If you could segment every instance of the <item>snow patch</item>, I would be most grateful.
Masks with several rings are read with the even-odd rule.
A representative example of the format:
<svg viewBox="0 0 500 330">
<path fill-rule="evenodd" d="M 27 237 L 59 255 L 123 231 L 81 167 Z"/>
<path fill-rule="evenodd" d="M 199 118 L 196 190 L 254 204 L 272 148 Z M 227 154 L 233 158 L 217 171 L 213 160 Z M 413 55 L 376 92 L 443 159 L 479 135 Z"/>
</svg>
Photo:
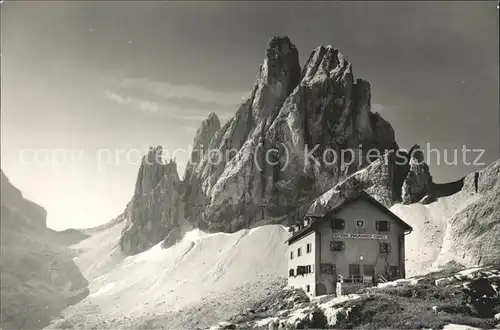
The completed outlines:
<svg viewBox="0 0 500 330">
<path fill-rule="evenodd" d="M 207 233 L 197 229 L 187 231 L 181 241 L 164 250 L 161 242 L 144 252 L 131 256 L 124 256 L 117 245 L 123 225 L 120 223 L 79 243 L 77 247 L 80 252 L 75 261 L 89 282 L 90 295 L 83 300 L 64 311 L 63 315 L 76 315 L 94 320 L 105 319 L 122 319 L 117 314 L 126 315 L 130 318 L 139 318 L 154 314 L 163 315 L 167 312 L 183 310 L 212 298 L 232 294 L 235 288 L 247 285 L 257 291 L 248 296 L 264 297 L 269 283 L 287 275 L 286 244 L 289 234 L 285 227 L 278 225 L 268 225 L 239 231 L 235 233 Z M 231 308 L 222 306 L 236 300 L 232 298 L 222 303 L 220 308 Z M 99 306 L 97 311 L 87 306 Z M 238 297 L 239 301 L 246 297 Z"/>
<path fill-rule="evenodd" d="M 448 324 L 443 327 L 443 330 L 480 330 L 481 328 L 472 327 L 467 325 L 449 324 Z"/>
</svg>

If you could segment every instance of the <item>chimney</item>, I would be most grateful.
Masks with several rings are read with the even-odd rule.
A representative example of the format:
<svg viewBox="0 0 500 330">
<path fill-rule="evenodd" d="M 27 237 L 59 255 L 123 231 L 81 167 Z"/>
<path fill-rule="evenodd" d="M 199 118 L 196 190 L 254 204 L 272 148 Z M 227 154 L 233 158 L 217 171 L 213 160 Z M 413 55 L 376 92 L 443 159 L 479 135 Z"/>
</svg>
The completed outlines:
<svg viewBox="0 0 500 330">
<path fill-rule="evenodd" d="M 310 223 L 310 218 L 306 217 L 307 218 L 304 218 L 303 224 L 304 222 L 304 227 L 307 227 Z"/>
</svg>

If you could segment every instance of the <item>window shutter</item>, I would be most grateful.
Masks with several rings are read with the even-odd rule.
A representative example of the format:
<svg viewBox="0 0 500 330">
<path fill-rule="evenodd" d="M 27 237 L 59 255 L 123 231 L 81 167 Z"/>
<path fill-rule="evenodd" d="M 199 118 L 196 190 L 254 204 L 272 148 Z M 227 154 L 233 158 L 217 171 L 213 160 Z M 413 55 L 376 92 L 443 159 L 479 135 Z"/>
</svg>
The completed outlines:
<svg viewBox="0 0 500 330">
<path fill-rule="evenodd" d="M 345 229 L 345 223 L 344 219 L 338 218 L 334 218 L 331 222 L 332 229 L 337 230 L 341 230 Z"/>
<path fill-rule="evenodd" d="M 388 232 L 390 231 L 390 222 L 388 221 L 376 221 L 376 229 L 377 231 Z"/>
<path fill-rule="evenodd" d="M 325 264 L 320 264 L 320 273 L 325 274 L 334 274 L 336 270 L 336 266 L 335 264 L 323 263 Z"/>
<path fill-rule="evenodd" d="M 390 253 L 391 251 L 391 247 L 390 243 L 388 243 L 382 242 L 384 243 L 380 243 L 380 253 Z"/>
<path fill-rule="evenodd" d="M 333 251 L 340 252 L 338 251 L 343 251 L 345 247 L 345 242 L 341 241 L 331 241 L 330 244 L 330 250 Z"/>
</svg>

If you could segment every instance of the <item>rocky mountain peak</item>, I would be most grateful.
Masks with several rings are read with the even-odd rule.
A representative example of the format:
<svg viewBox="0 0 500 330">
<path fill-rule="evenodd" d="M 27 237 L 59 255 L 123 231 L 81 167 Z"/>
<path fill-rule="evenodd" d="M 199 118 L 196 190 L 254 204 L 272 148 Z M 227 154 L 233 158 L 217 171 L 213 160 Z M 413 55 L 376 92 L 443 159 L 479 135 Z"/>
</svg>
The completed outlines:
<svg viewBox="0 0 500 330">
<path fill-rule="evenodd" d="M 409 156 L 409 169 L 403 182 L 402 189 L 402 203 L 409 204 L 421 201 L 425 196 L 430 202 L 435 197 L 431 196 L 433 184 L 428 165 L 424 162 L 424 154 L 417 144 L 410 149 Z"/>
<path fill-rule="evenodd" d="M 217 122 L 218 124 L 218 126 L 220 126 L 220 122 L 218 117 L 216 113 L 215 112 L 211 112 L 208 116 L 205 122 L 210 123 L 214 122 L 213 123 Z M 203 127 L 203 122 L 202 125 Z"/>
<path fill-rule="evenodd" d="M 206 149 L 209 145 L 212 138 L 215 134 L 221 127 L 220 121 L 217 115 L 213 112 L 201 123 L 201 127 L 197 131 L 193 143 L 193 148 L 196 149 L 202 147 Z"/>
<path fill-rule="evenodd" d="M 179 238 L 183 231 L 182 224 L 206 230 L 231 232 L 265 223 L 292 223 L 294 219 L 305 213 L 315 198 L 335 187 L 346 190 L 363 190 L 388 206 L 405 194 L 421 194 L 418 182 L 409 182 L 410 164 L 394 166 L 394 153 L 398 148 L 392 126 L 377 113 L 371 112 L 371 83 L 362 79 L 354 79 L 351 62 L 332 45 L 320 46 L 313 50 L 304 68 L 300 68 L 298 51 L 288 37 L 273 37 L 268 42 L 264 59 L 249 97 L 238 108 L 234 116 L 222 128 L 216 114 L 210 114 L 198 130 L 193 142 L 194 149 L 203 145 L 203 154 L 191 159 L 187 166 L 183 183 L 179 181 L 174 168 L 167 170 L 166 164 L 141 164 L 134 206 L 143 211 L 129 215 L 129 225 L 122 237 L 122 249 L 130 253 L 141 251 L 167 237 L 167 245 Z M 387 155 L 378 159 L 368 159 L 367 154 L 375 149 Z M 217 150 L 221 158 L 216 163 L 208 156 L 207 150 Z M 149 159 L 162 150 L 154 147 L 144 158 Z M 337 159 L 325 161 L 324 154 L 336 152 Z M 145 193 L 152 196 L 150 207 L 141 196 Z M 340 156 L 346 151 L 352 157 L 341 162 Z M 172 178 L 158 183 L 167 171 Z M 265 153 L 271 149 L 279 152 Z M 367 170 L 352 175 L 363 168 Z M 407 185 L 401 188 L 406 179 Z"/>
<path fill-rule="evenodd" d="M 249 98 L 252 111 L 252 116 L 256 121 L 260 121 L 269 117 L 274 117 L 286 98 L 299 83 L 301 71 L 297 48 L 293 45 L 288 37 L 274 37 L 269 40 L 263 63 L 260 68 L 254 88 Z"/>
<path fill-rule="evenodd" d="M 278 84 L 282 85 L 286 94 L 289 94 L 298 83 L 300 76 L 300 68 L 298 51 L 294 44 L 292 44 L 289 38 L 285 36 L 286 37 L 273 37 L 269 40 L 265 55 L 265 59 L 260 72 L 260 80 L 269 85 L 273 85 Z"/>
<path fill-rule="evenodd" d="M 184 192 L 184 186 L 179 177 L 175 160 L 171 159 L 165 163 L 163 156 L 163 146 L 155 146 L 150 148 L 142 160 L 137 178 L 134 196 L 125 211 L 126 226 L 123 230 L 120 240 L 121 249 L 128 254 L 135 254 L 151 247 L 166 237 L 170 231 L 185 224 L 183 211 L 184 207 L 182 199 Z"/>
<path fill-rule="evenodd" d="M 342 81 L 346 83 L 346 86 L 352 84 L 352 66 L 345 56 L 339 52 L 339 50 L 330 45 L 322 45 L 313 50 L 302 72 L 302 77 L 301 82 L 304 84 L 310 84 L 327 79 L 332 79 L 338 82 Z"/>
<path fill-rule="evenodd" d="M 143 157 L 137 178 L 134 196 L 138 198 L 151 192 L 160 182 L 164 177 L 168 177 L 171 180 L 178 182 L 180 181 L 177 170 L 177 166 L 174 160 L 170 160 L 169 162 L 165 162 L 163 158 L 163 146 L 152 146 Z"/>
</svg>

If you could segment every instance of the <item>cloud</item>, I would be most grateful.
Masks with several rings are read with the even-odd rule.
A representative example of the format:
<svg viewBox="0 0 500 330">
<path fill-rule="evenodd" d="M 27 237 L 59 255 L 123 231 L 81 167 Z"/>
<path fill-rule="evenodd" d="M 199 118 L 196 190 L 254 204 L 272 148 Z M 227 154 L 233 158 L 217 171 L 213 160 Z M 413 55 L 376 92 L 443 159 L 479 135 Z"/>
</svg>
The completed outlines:
<svg viewBox="0 0 500 330">
<path fill-rule="evenodd" d="M 106 86 L 107 87 L 105 94 L 108 99 L 122 105 L 128 105 L 145 112 L 153 113 L 157 115 L 185 121 L 195 121 L 200 122 L 207 118 L 210 112 L 215 112 L 221 120 L 227 119 L 231 118 L 244 98 L 245 93 L 241 92 L 214 92 L 204 87 L 192 85 L 176 85 L 166 82 L 151 81 L 146 79 L 126 79 L 122 80 L 114 79 L 108 79 Z"/>
<path fill-rule="evenodd" d="M 125 79 L 119 82 L 118 87 L 121 88 L 132 88 L 138 90 L 148 91 L 154 93 L 167 99 L 171 99 L 176 98 L 180 99 L 184 98 L 191 99 L 195 99 L 203 102 L 214 103 L 224 105 L 230 105 L 239 104 L 243 98 L 247 96 L 248 92 L 219 92 L 213 91 L 201 86 L 191 85 L 177 85 L 165 82 L 154 81 L 142 78 L 135 78 L 131 79 Z"/>
<path fill-rule="evenodd" d="M 123 105 L 130 105 L 134 107 L 139 110 L 147 112 L 158 112 L 161 106 L 157 103 L 146 100 L 135 98 L 128 96 L 124 97 L 112 91 L 106 91 L 105 93 L 108 99 L 109 99 Z"/>
<path fill-rule="evenodd" d="M 106 90 L 104 95 L 110 100 L 124 106 L 129 106 L 135 109 L 143 112 L 173 119 L 191 122 L 200 122 L 206 119 L 213 110 L 212 108 L 193 107 L 189 107 L 185 104 L 181 106 L 174 103 L 170 103 L 166 100 L 156 102 L 138 96 L 124 95 L 116 91 Z M 221 120 L 226 120 L 231 118 L 234 114 L 238 105 L 234 105 L 231 110 L 225 109 L 222 111 L 217 111 L 217 114 Z"/>
</svg>

